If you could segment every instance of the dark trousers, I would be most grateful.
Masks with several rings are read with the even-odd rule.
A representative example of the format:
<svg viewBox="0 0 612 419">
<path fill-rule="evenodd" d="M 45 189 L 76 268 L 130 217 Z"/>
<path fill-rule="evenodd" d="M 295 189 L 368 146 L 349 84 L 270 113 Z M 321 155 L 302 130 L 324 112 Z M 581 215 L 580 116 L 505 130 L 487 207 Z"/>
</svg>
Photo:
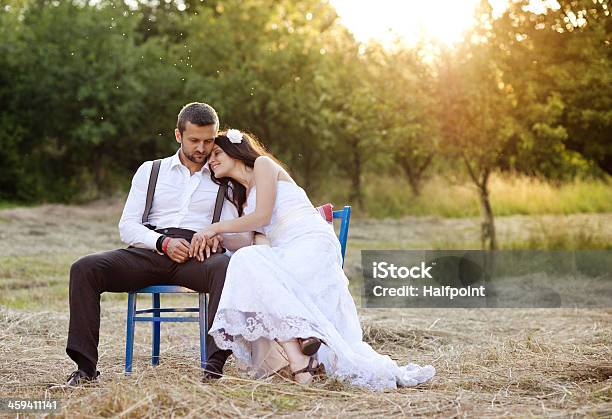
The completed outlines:
<svg viewBox="0 0 612 419">
<path fill-rule="evenodd" d="M 196 291 L 209 293 L 208 320 L 210 328 L 214 319 L 224 284 L 229 257 L 223 254 L 215 254 L 202 262 L 192 259 L 184 263 L 176 263 L 168 257 L 151 250 L 136 248 L 128 248 L 97 253 L 82 257 L 71 266 L 69 289 L 70 321 L 66 353 L 79 365 L 83 356 L 95 366 L 98 360 L 98 350 L 100 322 L 100 295 L 104 292 L 130 292 L 147 286 L 159 284 L 169 284 L 183 286 Z M 209 360 L 219 350 L 211 336 L 206 335 L 206 343 Z"/>
</svg>

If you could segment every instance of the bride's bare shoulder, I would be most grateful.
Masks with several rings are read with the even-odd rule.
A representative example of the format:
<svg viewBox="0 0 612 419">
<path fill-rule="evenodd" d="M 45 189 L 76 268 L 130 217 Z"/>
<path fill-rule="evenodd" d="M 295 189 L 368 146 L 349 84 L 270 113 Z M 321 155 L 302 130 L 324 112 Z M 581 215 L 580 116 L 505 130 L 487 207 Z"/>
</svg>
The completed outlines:
<svg viewBox="0 0 612 419">
<path fill-rule="evenodd" d="M 276 161 L 272 158 L 268 156 L 259 156 L 255 161 L 254 165 L 254 169 L 261 172 L 265 171 L 270 173 L 278 179 L 290 182 L 295 184 L 295 182 L 282 166 Z"/>
<path fill-rule="evenodd" d="M 255 159 L 254 166 L 255 171 L 264 171 L 278 174 L 277 173 L 283 169 L 278 163 L 268 156 L 260 156 Z"/>
<path fill-rule="evenodd" d="M 264 155 L 258 156 L 255 160 L 254 164 L 255 166 L 262 165 L 278 166 L 278 165 L 273 159 L 268 156 Z"/>
</svg>

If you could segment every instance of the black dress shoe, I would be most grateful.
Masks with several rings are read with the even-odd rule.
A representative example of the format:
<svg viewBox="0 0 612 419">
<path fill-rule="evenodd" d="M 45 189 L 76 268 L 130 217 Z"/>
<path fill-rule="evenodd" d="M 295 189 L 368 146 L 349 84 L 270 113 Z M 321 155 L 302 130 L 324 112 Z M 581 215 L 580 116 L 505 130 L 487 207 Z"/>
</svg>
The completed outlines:
<svg viewBox="0 0 612 419">
<path fill-rule="evenodd" d="M 97 370 L 94 376 L 87 375 L 87 373 L 81 370 L 76 370 L 69 376 L 65 385 L 69 387 L 76 387 L 81 386 L 85 384 L 97 381 L 100 374 Z"/>
<path fill-rule="evenodd" d="M 231 354 L 231 350 L 217 350 L 213 355 L 209 357 L 204 368 L 204 381 L 219 379 L 223 376 L 223 368 L 225 364 L 227 359 Z"/>
<path fill-rule="evenodd" d="M 212 362 L 209 360 L 206 364 L 204 368 L 204 381 L 214 380 L 219 379 L 223 376 L 223 366 L 219 366 L 218 363 Z"/>
</svg>

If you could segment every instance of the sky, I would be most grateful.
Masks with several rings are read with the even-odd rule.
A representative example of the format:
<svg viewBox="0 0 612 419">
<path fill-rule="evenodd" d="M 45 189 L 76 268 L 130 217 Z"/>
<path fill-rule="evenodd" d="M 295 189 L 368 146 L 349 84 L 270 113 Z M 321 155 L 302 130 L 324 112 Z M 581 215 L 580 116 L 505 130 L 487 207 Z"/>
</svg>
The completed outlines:
<svg viewBox="0 0 612 419">
<path fill-rule="evenodd" d="M 359 41 L 366 42 L 371 39 L 380 41 L 384 44 L 389 44 L 399 36 L 406 44 L 415 44 L 422 35 L 450 45 L 461 40 L 461 34 L 471 26 L 474 18 L 474 12 L 479 0 L 330 0 L 331 4 L 335 7 L 343 24 L 348 27 Z M 502 14 L 509 0 L 488 0 L 493 8 L 494 15 Z M 533 4 L 530 10 L 536 11 L 543 11 L 543 4 L 547 3 L 552 6 L 556 5 L 556 0 L 533 0 Z"/>
</svg>

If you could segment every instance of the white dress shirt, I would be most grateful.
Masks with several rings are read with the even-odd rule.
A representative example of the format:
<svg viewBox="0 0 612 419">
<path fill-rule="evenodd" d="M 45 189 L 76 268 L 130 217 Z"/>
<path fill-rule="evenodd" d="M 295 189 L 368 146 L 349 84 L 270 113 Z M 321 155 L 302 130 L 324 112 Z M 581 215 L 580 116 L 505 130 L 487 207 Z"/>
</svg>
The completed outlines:
<svg viewBox="0 0 612 419">
<path fill-rule="evenodd" d="M 219 186 L 212 181 L 207 162 L 200 171 L 191 175 L 189 169 L 182 164 L 178 152 L 172 156 L 162 159 L 148 223 L 157 229 L 170 228 L 178 228 L 201 231 L 211 224 L 218 190 Z M 155 249 L 156 242 L 160 234 L 148 228 L 142 224 L 142 218 L 145 206 L 148 186 L 153 161 L 147 161 L 139 167 L 133 178 L 131 188 L 118 226 L 121 240 L 131 246 L 150 249 Z M 221 220 L 238 218 L 238 213 L 236 207 L 226 199 L 221 212 Z M 239 233 L 238 241 L 242 243 L 239 247 L 249 243 L 252 238 L 252 233 Z M 227 239 L 232 234 L 224 235 L 224 246 L 230 250 L 234 250 Z"/>
</svg>

